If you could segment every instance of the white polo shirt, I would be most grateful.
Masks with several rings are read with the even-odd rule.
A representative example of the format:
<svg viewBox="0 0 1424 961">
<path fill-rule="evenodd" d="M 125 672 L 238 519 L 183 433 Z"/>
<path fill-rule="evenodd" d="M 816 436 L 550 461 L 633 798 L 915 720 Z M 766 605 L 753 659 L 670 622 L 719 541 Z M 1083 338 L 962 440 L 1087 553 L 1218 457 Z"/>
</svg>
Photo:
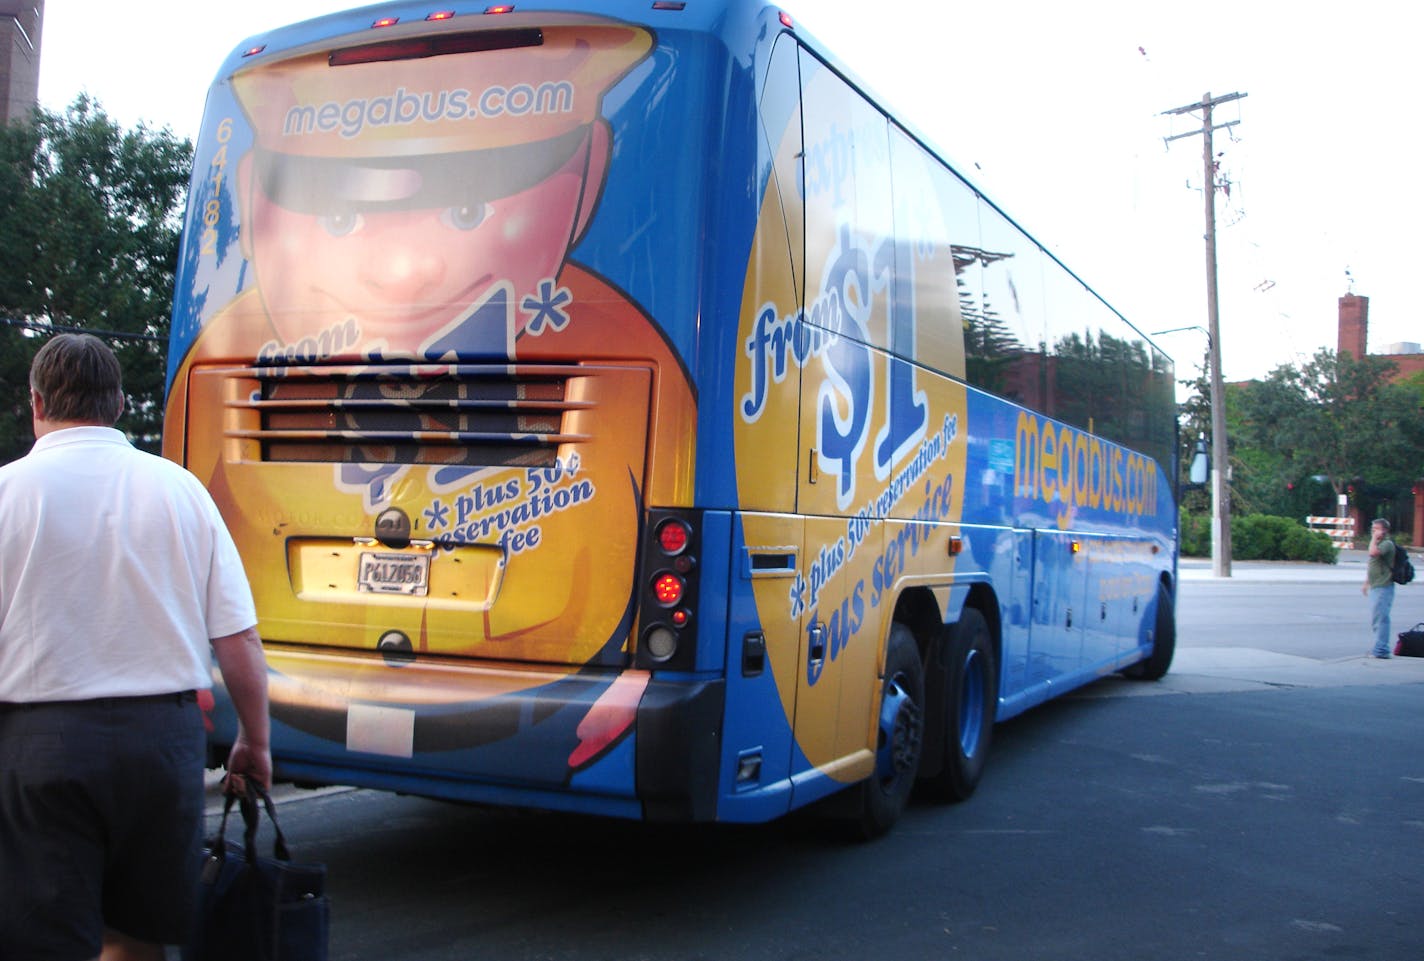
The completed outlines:
<svg viewBox="0 0 1424 961">
<path fill-rule="evenodd" d="M 74 427 L 43 435 L 25 457 L 0 467 L 0 702 L 30 702 L 160 694 L 212 686 L 210 639 L 237 633 L 257 624 L 253 599 L 236 548 L 212 499 L 196 478 L 179 465 L 132 447 L 120 431 L 105 427 Z"/>
</svg>

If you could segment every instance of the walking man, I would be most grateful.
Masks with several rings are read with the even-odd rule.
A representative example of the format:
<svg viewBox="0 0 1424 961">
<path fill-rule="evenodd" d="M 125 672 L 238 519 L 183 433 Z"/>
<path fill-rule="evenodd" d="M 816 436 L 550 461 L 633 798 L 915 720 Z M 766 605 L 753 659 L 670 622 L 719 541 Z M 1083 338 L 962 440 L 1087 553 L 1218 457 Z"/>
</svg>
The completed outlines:
<svg viewBox="0 0 1424 961">
<path fill-rule="evenodd" d="M 1390 531 L 1390 523 L 1381 517 L 1372 522 L 1368 555 L 1367 579 L 1361 590 L 1369 597 L 1373 641 L 1372 656 L 1376 658 L 1390 658 L 1390 615 L 1394 596 L 1393 567 L 1394 553 L 1398 548 L 1387 536 Z"/>
<path fill-rule="evenodd" d="M 211 662 L 214 653 L 239 716 L 240 731 L 228 760 L 229 773 L 270 785 L 266 671 L 251 593 L 231 537 L 210 497 L 194 477 L 173 462 L 136 450 L 114 426 L 124 405 L 119 364 L 110 348 L 91 335 L 59 334 L 43 345 L 30 368 L 30 391 L 36 442 L 28 455 L 0 468 L 0 893 L 0 961 L 163 961 L 164 947 L 188 937 L 199 866 L 203 817 L 204 726 L 194 691 L 212 685 Z"/>
</svg>

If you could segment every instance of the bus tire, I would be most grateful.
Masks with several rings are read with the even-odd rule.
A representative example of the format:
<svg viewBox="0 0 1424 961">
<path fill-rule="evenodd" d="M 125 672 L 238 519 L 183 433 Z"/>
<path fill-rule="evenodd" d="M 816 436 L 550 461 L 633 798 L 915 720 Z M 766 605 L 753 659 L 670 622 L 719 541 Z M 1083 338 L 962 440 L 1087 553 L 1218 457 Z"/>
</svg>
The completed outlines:
<svg viewBox="0 0 1424 961">
<path fill-rule="evenodd" d="M 886 834 L 901 815 L 915 783 L 923 742 L 925 693 L 923 663 L 912 633 L 904 624 L 893 623 L 887 643 L 877 743 L 875 772 L 856 789 L 860 794 L 859 814 L 856 825 L 860 837 L 869 840 Z"/>
<path fill-rule="evenodd" d="M 973 794 L 982 776 L 991 744 L 997 709 L 998 668 L 991 633 L 984 617 L 976 608 L 965 608 L 956 624 L 948 628 L 944 645 L 945 671 L 944 716 L 938 721 L 944 725 L 943 759 L 939 772 L 923 781 L 923 787 L 932 797 L 944 801 L 963 801 Z"/>
<path fill-rule="evenodd" d="M 1171 596 L 1164 584 L 1159 583 L 1154 618 L 1154 645 L 1152 654 L 1146 659 L 1124 669 L 1122 673 L 1129 678 L 1152 681 L 1158 680 L 1168 672 L 1174 656 L 1175 646 L 1175 621 L 1174 608 Z"/>
</svg>

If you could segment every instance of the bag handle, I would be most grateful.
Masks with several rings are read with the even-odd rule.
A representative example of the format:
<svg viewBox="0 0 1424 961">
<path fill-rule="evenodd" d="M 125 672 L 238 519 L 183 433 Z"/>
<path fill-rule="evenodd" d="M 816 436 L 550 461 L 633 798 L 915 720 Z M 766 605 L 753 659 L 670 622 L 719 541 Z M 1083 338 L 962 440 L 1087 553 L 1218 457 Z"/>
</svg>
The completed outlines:
<svg viewBox="0 0 1424 961">
<path fill-rule="evenodd" d="M 275 833 L 273 848 L 274 857 L 279 860 L 290 861 L 291 855 L 283 832 L 278 821 L 274 804 L 268 792 L 249 778 L 244 778 L 245 790 L 243 794 L 228 794 L 225 798 L 222 818 L 215 841 L 215 850 L 222 850 L 228 821 L 234 802 L 238 804 L 244 823 L 244 845 L 249 863 L 254 863 L 258 860 L 256 837 L 260 824 L 258 801 L 262 801 Z"/>
</svg>

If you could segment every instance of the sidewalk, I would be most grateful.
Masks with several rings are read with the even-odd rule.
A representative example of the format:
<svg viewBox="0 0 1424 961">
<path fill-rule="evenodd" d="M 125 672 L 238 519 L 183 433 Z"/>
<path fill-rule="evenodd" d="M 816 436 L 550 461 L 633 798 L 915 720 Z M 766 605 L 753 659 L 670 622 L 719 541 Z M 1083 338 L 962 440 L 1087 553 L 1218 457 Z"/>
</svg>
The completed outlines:
<svg viewBox="0 0 1424 961">
<path fill-rule="evenodd" d="M 287 800 L 315 798 L 326 795 L 353 791 L 357 788 L 342 786 L 333 786 L 318 788 L 302 788 L 286 782 L 275 783 L 270 793 L 275 803 L 280 804 Z M 224 807 L 224 797 L 221 784 L 225 773 L 222 769 L 210 769 L 205 771 L 205 787 L 206 791 L 205 814 L 208 818 L 220 817 Z M 241 816 L 235 804 L 228 826 L 228 836 L 240 840 L 244 829 Z M 272 837 L 270 824 L 264 823 L 260 833 L 269 845 Z M 267 822 L 264 814 L 262 820 Z"/>
<path fill-rule="evenodd" d="M 1340 551 L 1335 565 L 1317 563 L 1282 561 L 1232 561 L 1230 580 L 1290 582 L 1363 582 L 1369 556 L 1363 551 Z M 1216 580 L 1210 558 L 1184 558 L 1179 559 L 1178 572 L 1180 580 Z"/>
<path fill-rule="evenodd" d="M 1396 657 L 1384 659 L 1362 656 L 1325 660 L 1242 647 L 1178 647 L 1169 673 L 1155 684 L 1133 681 L 1114 675 L 1091 685 L 1078 696 L 1101 697 L 1220 693 L 1305 687 L 1316 688 L 1416 684 L 1424 684 L 1424 658 Z"/>
</svg>

